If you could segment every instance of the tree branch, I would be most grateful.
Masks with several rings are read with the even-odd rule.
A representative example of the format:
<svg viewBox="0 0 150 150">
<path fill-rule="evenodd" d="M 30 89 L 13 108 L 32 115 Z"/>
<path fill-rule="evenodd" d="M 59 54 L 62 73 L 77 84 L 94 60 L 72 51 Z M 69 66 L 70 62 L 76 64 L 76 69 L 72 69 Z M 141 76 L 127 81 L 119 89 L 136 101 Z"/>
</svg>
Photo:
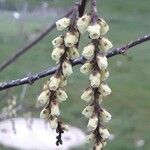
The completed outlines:
<svg viewBox="0 0 150 150">
<path fill-rule="evenodd" d="M 137 40 L 129 42 L 129 43 L 124 45 L 124 46 L 118 48 L 108 51 L 107 56 L 107 58 L 117 55 L 121 54 L 125 54 L 127 50 L 133 47 L 142 43 L 150 40 L 150 35 L 144 35 L 146 36 L 137 39 Z"/>
<path fill-rule="evenodd" d="M 0 91 L 6 89 L 13 87 L 18 86 L 25 84 L 30 84 L 30 85 L 34 83 L 34 81 L 38 80 L 47 76 L 54 74 L 57 69 L 57 67 L 53 67 L 33 75 L 27 76 L 21 79 L 11 80 L 13 81 L 4 82 L 0 83 Z M 150 35 L 147 35 L 134 41 L 124 45 L 124 46 L 114 49 L 110 50 L 106 55 L 108 59 L 109 58 L 116 55 L 123 54 L 129 49 L 137 45 L 150 40 Z M 72 64 L 73 66 L 81 64 L 83 64 L 85 60 L 83 57 L 79 57 L 79 58 L 72 60 Z"/>
<path fill-rule="evenodd" d="M 54 23 L 48 27 L 38 36 L 32 41 L 26 45 L 22 48 L 16 51 L 16 53 L 12 54 L 9 58 L 2 63 L 0 65 L 0 72 L 3 70 L 12 63 L 16 60 L 22 55 L 34 46 L 40 41 L 47 35 L 56 27 L 55 23 Z M 71 10 L 64 15 L 65 16 L 63 16 L 59 18 L 66 17 L 67 17 L 72 13 L 73 9 L 74 8 L 70 9 Z"/>
<path fill-rule="evenodd" d="M 46 29 L 38 36 L 32 41 L 26 45 L 22 48 L 16 51 L 16 53 L 12 54 L 9 58 L 0 64 L 0 72 L 6 68 L 8 66 L 15 61 L 26 52 L 34 46 L 40 41 L 47 35 L 56 27 L 55 23 L 54 23 L 50 26 L 46 28 L 48 29 Z M 79 16 L 82 16 L 84 12 L 85 7 L 87 2 L 89 2 L 89 0 L 81 0 L 79 10 Z M 67 12 L 64 16 L 63 16 L 59 18 L 66 17 L 70 16 L 71 13 L 72 15 L 73 10 L 73 9 L 74 8 L 70 9 L 71 10 Z"/>
</svg>

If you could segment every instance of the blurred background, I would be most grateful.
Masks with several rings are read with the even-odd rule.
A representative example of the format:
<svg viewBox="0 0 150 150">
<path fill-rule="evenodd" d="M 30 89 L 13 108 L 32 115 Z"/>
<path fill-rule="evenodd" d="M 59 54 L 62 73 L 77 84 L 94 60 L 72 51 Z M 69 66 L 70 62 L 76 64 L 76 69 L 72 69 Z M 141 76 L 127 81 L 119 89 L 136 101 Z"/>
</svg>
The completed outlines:
<svg viewBox="0 0 150 150">
<path fill-rule="evenodd" d="M 106 150 L 150 150 L 150 68 L 150 42 L 147 42 L 129 50 L 125 56 L 116 56 L 109 59 L 109 63 L 110 77 L 108 82 L 113 92 L 109 97 L 105 98 L 103 105 L 112 115 L 112 119 L 107 126 L 112 134 L 112 139 L 107 145 Z M 67 12 L 74 2 L 74 0 L 0 0 L 0 63 L 7 59 L 12 54 L 29 42 L 42 32 L 44 28 L 53 23 L 58 18 Z M 148 0 L 102 0 L 98 0 L 98 6 L 99 14 L 110 24 L 110 30 L 107 36 L 112 42 L 115 48 L 127 42 L 150 33 L 150 1 Z M 0 73 L 0 82 L 20 78 L 31 73 L 36 73 L 56 64 L 51 59 L 52 45 L 51 40 L 61 34 L 55 30 L 54 30 L 34 47 L 22 56 L 7 68 Z M 88 77 L 80 73 L 78 65 L 74 69 L 74 73 L 70 78 L 66 90 L 69 96 L 68 100 L 64 103 L 61 104 L 61 110 L 64 120 L 70 124 L 80 128 L 84 131 L 86 131 L 87 120 L 81 114 L 81 112 L 86 105 L 80 98 L 80 96 L 85 87 L 89 84 Z M 18 104 L 22 103 L 28 106 L 34 106 L 36 102 L 37 97 L 41 91 L 44 82 L 45 82 L 50 78 L 48 77 L 37 81 L 31 86 L 24 87 L 24 86 L 15 87 L 5 91 L 0 91 L 0 109 L 6 106 L 8 97 L 9 98 L 16 95 Z M 82 37 L 79 50 L 81 55 L 83 46 L 87 43 L 87 38 Z M 91 145 L 84 145 L 79 148 L 73 149 L 71 150 L 88 150 Z M 39 117 L 40 110 L 32 112 L 34 117 Z M 0 145 L 0 150 L 13 150 L 11 149 Z M 26 89 L 25 95 L 22 100 L 21 95 L 25 87 Z"/>
</svg>

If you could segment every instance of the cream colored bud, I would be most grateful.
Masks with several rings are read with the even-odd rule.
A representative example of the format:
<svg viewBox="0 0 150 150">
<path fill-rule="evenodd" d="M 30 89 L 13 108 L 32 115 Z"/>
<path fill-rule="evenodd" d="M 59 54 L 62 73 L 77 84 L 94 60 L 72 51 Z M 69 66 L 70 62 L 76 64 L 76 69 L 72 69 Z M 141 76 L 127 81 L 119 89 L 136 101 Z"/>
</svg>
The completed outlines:
<svg viewBox="0 0 150 150">
<path fill-rule="evenodd" d="M 11 104 L 9 104 L 8 109 L 8 110 L 12 110 L 13 109 L 13 105 Z"/>
<path fill-rule="evenodd" d="M 68 47 L 72 47 L 78 42 L 78 38 L 76 34 L 71 32 L 67 32 L 64 38 L 65 46 Z"/>
<path fill-rule="evenodd" d="M 56 38 L 52 40 L 52 43 L 55 48 L 58 47 L 60 47 L 63 43 L 63 36 L 58 36 L 60 37 L 56 37 Z"/>
<path fill-rule="evenodd" d="M 17 102 L 16 103 L 16 99 L 13 99 L 12 101 L 12 105 L 15 106 L 16 106 Z"/>
<path fill-rule="evenodd" d="M 86 118 L 90 118 L 93 114 L 94 109 L 93 105 L 88 105 L 82 112 L 82 113 Z"/>
<path fill-rule="evenodd" d="M 110 134 L 108 130 L 104 128 L 99 128 L 99 132 L 101 136 L 103 139 L 104 140 L 108 139 L 110 136 Z"/>
<path fill-rule="evenodd" d="M 113 47 L 113 45 L 108 39 L 103 37 L 103 39 L 102 37 L 99 41 L 99 48 L 106 52 L 107 51 Z"/>
<path fill-rule="evenodd" d="M 98 118 L 97 115 L 93 115 L 89 120 L 88 122 L 88 126 L 86 126 L 90 129 L 88 130 L 95 130 L 97 127 L 98 122 Z"/>
<path fill-rule="evenodd" d="M 85 32 L 91 21 L 91 16 L 90 16 L 86 14 L 85 13 L 82 17 L 77 20 L 77 27 L 81 34 L 83 34 Z"/>
<path fill-rule="evenodd" d="M 91 73 L 89 78 L 91 82 L 91 86 L 95 88 L 95 87 L 99 87 L 100 83 L 100 77 L 101 77 L 99 72 L 95 71 Z"/>
<path fill-rule="evenodd" d="M 94 94 L 92 89 L 91 88 L 87 88 L 81 96 L 81 99 L 89 103 L 93 98 L 94 97 L 93 94 Z"/>
<path fill-rule="evenodd" d="M 103 82 L 100 86 L 100 91 L 103 96 L 107 96 L 111 94 L 112 91 L 111 90 L 107 84 L 103 84 Z"/>
<path fill-rule="evenodd" d="M 78 57 L 79 57 L 79 53 L 77 48 L 75 47 L 71 47 L 69 50 L 69 54 L 72 59 L 74 59 Z"/>
<path fill-rule="evenodd" d="M 88 26 L 87 30 L 89 33 L 89 37 L 92 39 L 98 39 L 100 36 L 100 32 L 101 28 L 99 24 L 95 23 L 96 24 L 93 24 L 89 26 Z"/>
<path fill-rule="evenodd" d="M 62 122 L 61 127 L 62 129 L 66 131 L 69 131 L 69 126 L 67 124 L 63 123 Z"/>
<path fill-rule="evenodd" d="M 84 48 L 82 54 L 83 57 L 89 60 L 89 59 L 93 58 L 94 54 L 95 47 L 94 44 L 91 43 L 89 44 L 85 47 Z"/>
<path fill-rule="evenodd" d="M 50 125 L 50 127 L 53 129 L 57 129 L 58 125 L 58 121 L 57 117 L 53 116 L 52 115 L 49 121 Z"/>
<path fill-rule="evenodd" d="M 99 103 L 100 105 L 103 100 L 103 96 L 100 94 L 99 94 L 98 99 L 99 101 Z"/>
<path fill-rule="evenodd" d="M 39 95 L 38 100 L 40 104 L 44 105 L 49 101 L 50 91 L 48 90 L 46 91 L 44 91 Z"/>
<path fill-rule="evenodd" d="M 69 61 L 64 61 L 62 65 L 62 69 L 63 75 L 66 76 L 64 77 L 69 76 L 73 73 L 72 66 Z"/>
<path fill-rule="evenodd" d="M 64 53 L 65 52 L 64 48 L 60 47 L 56 47 L 58 48 L 55 48 L 52 52 L 51 56 L 53 60 L 58 61 L 59 61 L 61 57 Z"/>
<path fill-rule="evenodd" d="M 65 29 L 66 28 L 70 25 L 70 19 L 65 17 L 60 19 L 56 22 L 56 24 L 57 30 L 61 30 L 60 31 Z"/>
<path fill-rule="evenodd" d="M 101 142 L 97 143 L 94 145 L 94 150 L 102 150 L 103 146 Z"/>
<path fill-rule="evenodd" d="M 56 93 L 56 96 L 59 102 L 65 101 L 68 97 L 65 91 L 61 89 L 58 89 Z"/>
<path fill-rule="evenodd" d="M 107 79 L 109 76 L 109 71 L 107 70 L 102 70 L 100 71 L 101 77 L 102 82 L 103 81 L 107 80 Z"/>
<path fill-rule="evenodd" d="M 17 113 L 16 109 L 13 109 L 12 111 L 12 115 L 15 117 L 17 117 Z"/>
<path fill-rule="evenodd" d="M 108 65 L 107 59 L 106 56 L 98 55 L 97 58 L 97 63 L 100 69 L 103 70 L 107 69 Z"/>
<path fill-rule="evenodd" d="M 103 148 L 104 147 L 108 144 L 107 143 L 106 141 L 102 141 Z"/>
<path fill-rule="evenodd" d="M 60 87 L 63 87 L 67 85 L 67 81 L 66 76 L 65 78 L 62 74 L 60 82 Z"/>
<path fill-rule="evenodd" d="M 56 101 L 52 101 L 51 104 L 51 115 L 54 116 L 59 116 L 60 114 L 59 107 L 59 103 Z"/>
<path fill-rule="evenodd" d="M 93 132 L 90 132 L 86 137 L 86 141 L 85 139 L 86 143 L 90 143 L 94 140 L 95 136 Z"/>
<path fill-rule="evenodd" d="M 45 91 L 49 90 L 49 81 L 47 81 L 44 85 L 43 87 L 43 91 Z"/>
<path fill-rule="evenodd" d="M 51 79 L 49 85 L 50 90 L 56 91 L 59 86 L 60 80 L 60 78 L 54 77 L 55 76 L 51 77 Z"/>
<path fill-rule="evenodd" d="M 40 116 L 40 118 L 43 119 L 48 119 L 50 112 L 51 111 L 47 108 L 45 108 L 41 111 Z"/>
<path fill-rule="evenodd" d="M 111 114 L 104 109 L 103 109 L 100 115 L 100 119 L 101 118 L 103 122 L 107 122 L 111 120 Z"/>
<path fill-rule="evenodd" d="M 82 73 L 86 73 L 90 72 L 92 64 L 91 66 L 91 63 L 87 62 L 88 63 L 83 64 L 80 69 L 81 74 Z"/>
<path fill-rule="evenodd" d="M 109 30 L 109 26 L 103 18 L 101 18 L 98 22 L 101 27 L 101 35 L 105 35 Z"/>
</svg>

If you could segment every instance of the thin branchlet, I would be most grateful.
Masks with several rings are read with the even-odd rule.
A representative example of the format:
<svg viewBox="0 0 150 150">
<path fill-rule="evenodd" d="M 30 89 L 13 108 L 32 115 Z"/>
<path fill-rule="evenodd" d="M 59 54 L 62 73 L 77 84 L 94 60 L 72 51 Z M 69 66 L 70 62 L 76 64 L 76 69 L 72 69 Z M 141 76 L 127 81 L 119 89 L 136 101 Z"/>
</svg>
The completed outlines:
<svg viewBox="0 0 150 150">
<path fill-rule="evenodd" d="M 29 84 L 31 85 L 36 81 L 41 79 L 42 78 L 52 75 L 56 72 L 57 68 L 58 67 L 53 67 L 46 69 L 38 73 L 29 75 L 20 79 L 13 80 L 9 81 L 3 82 L 0 83 L 0 91 L 10 88 L 23 85 L 25 84 Z M 117 55 L 123 54 L 133 47 L 134 47 L 140 44 L 144 43 L 148 41 L 150 41 L 150 35 L 146 35 L 143 37 L 141 37 L 134 41 L 128 43 L 122 46 L 111 50 L 107 52 L 106 57 L 109 58 L 110 58 Z M 82 57 L 81 57 L 74 59 L 70 62 L 72 62 L 72 66 L 80 65 L 84 63 L 85 61 L 86 60 Z"/>
</svg>

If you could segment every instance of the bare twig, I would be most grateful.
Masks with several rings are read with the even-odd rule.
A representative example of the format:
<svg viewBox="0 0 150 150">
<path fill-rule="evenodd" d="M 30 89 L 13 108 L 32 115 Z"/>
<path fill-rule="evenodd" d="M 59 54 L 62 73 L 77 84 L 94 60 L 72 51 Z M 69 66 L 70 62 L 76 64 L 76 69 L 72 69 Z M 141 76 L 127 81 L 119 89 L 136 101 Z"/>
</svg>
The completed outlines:
<svg viewBox="0 0 150 150">
<path fill-rule="evenodd" d="M 107 58 L 114 56 L 114 55 L 125 54 L 127 50 L 133 47 L 142 43 L 150 40 L 150 35 L 144 35 L 146 36 L 137 39 L 137 40 L 129 42 L 129 43 L 124 45 L 124 46 L 118 48 L 108 51 L 107 56 Z"/>
<path fill-rule="evenodd" d="M 0 64 L 0 73 L 3 70 L 12 63 L 16 60 L 26 52 L 34 46 L 45 37 L 49 33 L 56 27 L 55 23 L 54 23 L 48 27 L 38 36 L 32 41 L 26 45 L 22 48 L 16 51 L 16 53 L 12 54 L 9 58 Z M 79 16 L 81 17 L 83 15 L 86 4 L 89 0 L 81 0 L 79 10 Z M 63 16 L 59 18 L 66 17 L 70 16 L 71 13 L 72 15 L 73 10 L 73 8 L 71 9 Z"/>
<path fill-rule="evenodd" d="M 54 67 L 50 68 L 39 73 L 24 77 L 25 78 L 13 80 L 12 81 L 4 82 L 0 83 L 0 90 L 8 89 L 9 88 L 22 85 L 25 84 L 30 84 L 30 85 L 34 83 L 34 81 L 39 80 L 41 78 L 43 78 L 50 75 L 54 74 L 57 69 L 57 67 Z M 116 55 L 123 54 L 129 49 L 137 45 L 150 40 L 150 35 L 147 35 L 143 37 L 138 39 L 123 46 L 115 49 L 110 50 L 106 55 L 108 59 L 109 58 Z M 83 64 L 85 60 L 83 57 L 79 57 L 79 58 L 72 60 L 72 64 L 73 66 L 81 64 Z"/>
<path fill-rule="evenodd" d="M 56 25 L 55 24 L 54 22 L 53 24 L 48 27 L 38 36 L 32 41 L 26 45 L 22 48 L 17 51 L 15 52 L 17 53 L 12 54 L 9 58 L 2 63 L 0 65 L 0 72 L 3 70 L 17 59 L 26 52 L 34 46 L 40 41 L 54 29 Z M 73 10 L 73 8 L 68 11 L 70 12 L 68 12 L 63 16 L 65 17 L 69 16 L 72 12 Z"/>
</svg>

